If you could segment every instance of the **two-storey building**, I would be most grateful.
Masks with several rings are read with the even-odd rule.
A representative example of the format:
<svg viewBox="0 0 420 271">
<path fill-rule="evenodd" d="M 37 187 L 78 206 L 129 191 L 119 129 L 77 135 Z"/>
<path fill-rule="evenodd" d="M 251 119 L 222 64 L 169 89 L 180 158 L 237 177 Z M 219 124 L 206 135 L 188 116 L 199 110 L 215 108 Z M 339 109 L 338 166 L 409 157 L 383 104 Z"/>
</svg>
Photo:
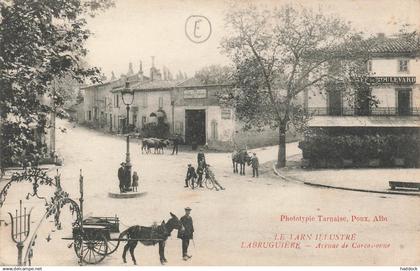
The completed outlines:
<svg viewBox="0 0 420 271">
<path fill-rule="evenodd" d="M 389 38 L 379 34 L 378 37 L 367 41 L 369 45 L 368 50 L 369 59 L 366 66 L 368 76 L 363 79 L 370 87 L 371 99 L 375 101 L 374 106 L 367 102 L 363 105 L 357 104 L 358 98 L 346 99 L 341 91 L 325 91 L 323 95 L 318 91 L 308 91 L 305 95 L 305 106 L 313 115 L 308 124 L 310 129 L 320 129 L 332 135 L 340 135 L 351 134 L 355 135 L 378 134 L 384 135 L 388 134 L 399 135 L 420 135 L 420 85 L 418 81 L 420 74 L 420 46 L 418 40 L 401 36 Z"/>
</svg>

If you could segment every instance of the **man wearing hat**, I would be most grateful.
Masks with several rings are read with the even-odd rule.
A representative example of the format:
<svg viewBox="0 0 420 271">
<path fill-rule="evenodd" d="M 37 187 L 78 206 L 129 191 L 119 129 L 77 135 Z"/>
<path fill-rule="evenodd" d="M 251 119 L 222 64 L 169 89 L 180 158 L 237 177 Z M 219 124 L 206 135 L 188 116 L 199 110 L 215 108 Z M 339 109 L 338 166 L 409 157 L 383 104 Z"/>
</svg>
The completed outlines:
<svg viewBox="0 0 420 271">
<path fill-rule="evenodd" d="M 257 179 L 259 175 L 258 170 L 259 166 L 259 162 L 258 157 L 257 157 L 255 152 L 254 152 L 252 157 L 251 158 L 251 163 L 253 171 L 253 177 L 257 177 Z"/>
<path fill-rule="evenodd" d="M 194 182 L 197 177 L 195 169 L 191 164 L 188 164 L 188 167 L 186 176 L 185 181 L 185 186 L 183 187 L 187 188 L 188 186 L 188 182 L 190 179 L 193 183 L 194 184 Z M 192 186 L 194 187 L 194 185 Z"/>
<path fill-rule="evenodd" d="M 202 161 L 205 165 L 206 164 L 205 155 L 202 148 L 200 148 L 198 153 L 197 156 L 197 165 L 201 165 L 200 164 Z"/>
<path fill-rule="evenodd" d="M 120 193 L 126 192 L 125 191 L 124 187 L 125 183 L 125 164 L 123 161 L 120 165 L 122 166 L 118 169 L 118 173 L 119 185 Z"/>
<path fill-rule="evenodd" d="M 185 214 L 180 220 L 181 223 L 184 228 L 184 231 L 178 231 L 177 239 L 178 238 L 182 240 L 182 255 L 184 262 L 193 256 L 188 255 L 188 248 L 190 239 L 193 239 L 193 231 L 194 233 L 193 221 L 190 215 L 191 209 L 190 207 L 186 207 L 185 210 Z"/>
</svg>

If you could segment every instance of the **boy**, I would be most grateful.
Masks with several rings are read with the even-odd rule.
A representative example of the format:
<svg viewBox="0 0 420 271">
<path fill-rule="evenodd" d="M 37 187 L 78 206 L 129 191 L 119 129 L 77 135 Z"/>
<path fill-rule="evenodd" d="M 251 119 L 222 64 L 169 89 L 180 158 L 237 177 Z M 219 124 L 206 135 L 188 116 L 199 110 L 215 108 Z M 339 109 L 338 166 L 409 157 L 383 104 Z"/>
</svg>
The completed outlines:
<svg viewBox="0 0 420 271">
<path fill-rule="evenodd" d="M 188 186 L 188 182 L 190 179 L 193 183 L 194 185 L 194 181 L 197 177 L 194 167 L 191 166 L 191 164 L 188 164 L 188 168 L 187 173 L 185 180 L 185 186 L 183 187 L 187 188 Z"/>
</svg>

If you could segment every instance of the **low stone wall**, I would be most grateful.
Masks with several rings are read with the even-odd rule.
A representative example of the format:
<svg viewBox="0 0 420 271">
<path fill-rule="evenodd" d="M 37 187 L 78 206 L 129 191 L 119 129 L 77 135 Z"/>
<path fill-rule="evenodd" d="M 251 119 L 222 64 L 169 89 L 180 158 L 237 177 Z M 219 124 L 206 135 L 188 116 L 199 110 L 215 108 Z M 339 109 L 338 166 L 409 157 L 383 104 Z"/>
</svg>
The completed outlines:
<svg viewBox="0 0 420 271">
<path fill-rule="evenodd" d="M 240 148 L 246 148 L 251 149 L 260 147 L 277 145 L 279 140 L 278 131 L 274 130 L 266 130 L 261 132 L 255 131 L 238 131 L 235 135 L 233 141 L 224 142 L 220 141 L 210 140 L 208 142 L 208 146 L 210 150 L 223 151 L 232 151 L 234 148 L 234 143 Z M 291 131 L 286 134 L 286 142 L 292 142 L 297 141 L 302 138 L 298 133 Z"/>
</svg>

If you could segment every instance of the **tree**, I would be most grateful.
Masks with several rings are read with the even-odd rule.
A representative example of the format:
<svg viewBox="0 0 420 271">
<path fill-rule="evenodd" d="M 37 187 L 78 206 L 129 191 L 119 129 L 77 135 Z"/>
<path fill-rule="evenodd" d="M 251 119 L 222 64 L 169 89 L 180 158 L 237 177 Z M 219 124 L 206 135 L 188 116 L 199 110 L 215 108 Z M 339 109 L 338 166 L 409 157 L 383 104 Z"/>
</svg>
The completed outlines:
<svg viewBox="0 0 420 271">
<path fill-rule="evenodd" d="M 348 24 L 337 18 L 314 12 L 308 9 L 296 9 L 289 4 L 278 9 L 270 10 L 260 10 L 253 5 L 243 9 L 233 9 L 226 16 L 227 25 L 231 31 L 230 35 L 223 40 L 222 47 L 224 51 L 234 63 L 235 68 L 234 79 L 236 88 L 230 95 L 230 101 L 236 109 L 236 113 L 239 119 L 245 122 L 245 127 L 255 127 L 262 128 L 268 126 L 279 131 L 279 146 L 277 162 L 277 167 L 284 167 L 286 163 L 286 132 L 291 124 L 300 130 L 305 124 L 309 116 L 299 100 L 305 91 L 324 90 L 326 85 L 336 81 L 345 84 L 350 82 L 348 78 L 356 65 L 351 61 L 345 63 L 346 59 L 353 57 L 355 52 L 350 45 L 361 39 L 358 34 L 353 32 Z M 335 70 L 330 68 L 332 64 L 338 64 L 340 68 Z"/>
<path fill-rule="evenodd" d="M 61 80 L 67 76 L 81 83 L 87 78 L 91 78 L 92 82 L 98 81 L 96 76 L 100 71 L 96 68 L 87 68 L 81 65 L 83 58 L 87 53 L 85 42 L 91 34 L 87 27 L 86 16 L 91 16 L 113 5 L 112 0 L 66 0 L 44 1 L 20 0 L 10 0 L 0 2 L 0 128 L 1 135 L 0 148 L 1 167 L 15 163 L 24 155 L 30 160 L 36 160 L 44 154 L 45 146 L 39 139 L 46 131 L 48 124 L 48 115 L 64 103 L 65 93 L 58 91 L 53 91 L 54 80 Z"/>
<path fill-rule="evenodd" d="M 215 65 L 211 65 L 202 68 L 196 72 L 194 77 L 201 81 L 204 84 L 227 84 L 231 83 L 232 70 L 231 68 L 227 66 Z"/>
</svg>

